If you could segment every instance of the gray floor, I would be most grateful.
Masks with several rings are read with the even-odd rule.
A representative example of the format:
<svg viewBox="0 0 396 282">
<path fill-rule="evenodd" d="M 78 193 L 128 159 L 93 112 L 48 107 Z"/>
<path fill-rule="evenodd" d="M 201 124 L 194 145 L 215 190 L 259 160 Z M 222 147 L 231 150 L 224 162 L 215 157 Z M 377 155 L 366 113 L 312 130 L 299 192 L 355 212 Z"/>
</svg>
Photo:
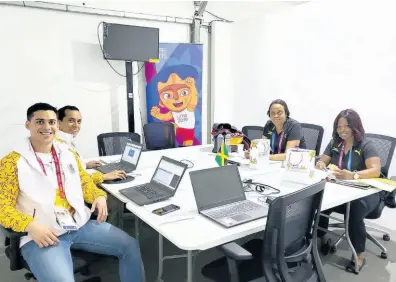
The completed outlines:
<svg viewBox="0 0 396 282">
<path fill-rule="evenodd" d="M 356 281 L 374 281 L 378 282 L 385 281 L 389 281 L 396 282 L 396 231 L 391 234 L 392 241 L 384 243 L 389 252 L 389 258 L 385 260 L 378 257 L 380 253 L 378 249 L 372 244 L 368 242 L 367 251 L 367 264 L 360 275 L 349 274 L 344 271 L 344 266 L 351 255 L 345 243 L 341 244 L 339 251 L 335 254 L 323 258 L 324 270 L 328 282 L 337 281 L 353 282 Z M 146 270 L 147 282 L 151 282 L 155 281 L 157 273 L 157 257 L 158 237 L 155 231 L 144 224 L 141 229 L 141 247 Z M 178 259 L 165 262 L 164 282 L 183 282 L 186 275 L 186 263 L 185 259 Z M 112 258 L 94 265 L 92 268 L 92 273 L 98 273 L 104 282 L 114 282 L 119 281 L 118 274 L 118 262 Z M 24 281 L 23 271 L 15 272 L 10 272 L 8 259 L 4 255 L 3 249 L 1 249 L 0 260 L 0 264 L 1 282 L 9 282 Z M 209 282 L 209 280 L 203 278 L 200 272 L 201 267 L 212 260 L 217 258 L 220 254 L 215 250 L 210 250 L 199 254 L 196 259 L 195 266 L 195 282 Z M 165 254 L 180 254 L 183 252 L 174 247 L 170 242 L 165 241 Z M 125 225 L 128 232 L 133 234 L 133 221 L 127 221 Z"/>
</svg>

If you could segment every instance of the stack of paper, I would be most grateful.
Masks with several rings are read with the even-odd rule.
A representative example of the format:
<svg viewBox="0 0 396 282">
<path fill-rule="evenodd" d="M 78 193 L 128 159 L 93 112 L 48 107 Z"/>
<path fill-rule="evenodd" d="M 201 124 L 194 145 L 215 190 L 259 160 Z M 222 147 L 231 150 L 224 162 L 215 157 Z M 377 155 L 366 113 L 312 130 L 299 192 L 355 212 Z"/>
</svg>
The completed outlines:
<svg viewBox="0 0 396 282">
<path fill-rule="evenodd" d="M 375 178 L 373 179 L 361 179 L 360 182 L 362 182 L 376 188 L 384 191 L 391 192 L 395 190 L 396 188 L 396 181 L 388 180 L 390 179 L 380 178 Z"/>
</svg>

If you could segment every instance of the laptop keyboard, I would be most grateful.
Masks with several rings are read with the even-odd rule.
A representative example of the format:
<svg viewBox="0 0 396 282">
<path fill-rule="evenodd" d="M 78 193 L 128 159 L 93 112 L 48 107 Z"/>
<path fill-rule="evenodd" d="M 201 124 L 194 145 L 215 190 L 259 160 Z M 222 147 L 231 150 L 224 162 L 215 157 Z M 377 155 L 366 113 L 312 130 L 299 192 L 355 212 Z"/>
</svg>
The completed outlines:
<svg viewBox="0 0 396 282">
<path fill-rule="evenodd" d="M 155 189 L 154 189 L 149 186 L 143 185 L 145 186 L 139 186 L 135 188 L 135 190 L 141 193 L 147 197 L 149 199 L 160 198 L 165 196 L 165 195 L 159 192 Z"/>
<path fill-rule="evenodd" d="M 219 210 L 213 211 L 208 212 L 207 215 L 210 216 L 215 219 L 219 219 L 227 217 L 229 217 L 234 214 L 237 214 L 247 212 L 257 208 L 257 204 L 254 203 L 249 201 L 245 201 L 238 204 L 225 207 Z"/>
<path fill-rule="evenodd" d="M 117 170 L 121 170 L 121 163 L 109 163 L 111 164 L 107 164 L 102 167 L 105 168 L 107 170 L 112 171 Z"/>
</svg>

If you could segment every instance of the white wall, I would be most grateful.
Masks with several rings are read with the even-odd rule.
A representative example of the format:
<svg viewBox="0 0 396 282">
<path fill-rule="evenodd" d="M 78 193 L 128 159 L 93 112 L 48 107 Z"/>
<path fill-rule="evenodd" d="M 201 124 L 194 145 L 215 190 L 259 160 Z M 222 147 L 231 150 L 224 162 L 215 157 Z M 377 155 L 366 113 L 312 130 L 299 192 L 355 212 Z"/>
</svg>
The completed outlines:
<svg viewBox="0 0 396 282">
<path fill-rule="evenodd" d="M 76 105 L 81 109 L 83 116 L 83 128 L 79 136 L 78 144 L 83 155 L 89 157 L 97 155 L 96 138 L 98 133 L 110 131 L 128 131 L 127 110 L 125 98 L 125 78 L 119 76 L 113 72 L 102 58 L 96 35 L 97 24 L 101 21 L 156 27 L 160 28 L 160 42 L 190 42 L 190 29 L 188 25 L 111 17 L 107 17 L 0 5 L 0 23 L 3 27 L 0 51 L 4 54 L 0 69 L 2 80 L 0 87 L 0 96 L 2 100 L 0 107 L 0 132 L 4 133 L 0 148 L 0 157 L 12 150 L 13 142 L 27 133 L 23 126 L 26 108 L 34 102 L 43 101 L 51 103 L 58 107 L 68 104 Z M 62 3 L 86 7 L 155 15 L 191 18 L 194 8 L 192 1 L 90 1 L 86 2 L 70 1 L 56 1 Z M 206 9 L 222 17 L 239 22 L 254 14 L 259 15 L 301 2 L 297 1 L 290 2 L 278 1 L 250 2 L 236 1 L 231 3 L 225 2 L 209 2 Z M 202 121 L 203 143 L 207 143 L 207 125 L 211 126 L 211 121 L 207 117 L 213 109 L 207 109 L 208 87 L 209 80 L 208 55 L 213 44 L 209 45 L 209 36 L 207 28 L 201 28 L 201 41 L 204 45 L 203 64 L 204 68 L 203 85 Z M 219 63 L 215 73 L 210 79 L 216 78 L 219 96 L 213 95 L 212 106 L 224 104 L 216 102 L 224 95 L 230 96 L 234 89 L 231 85 L 230 74 L 217 76 L 227 67 L 234 68 L 234 60 L 242 62 L 244 57 L 230 58 L 230 51 L 227 56 L 221 56 L 226 64 Z M 134 79 L 135 109 L 135 124 L 136 132 L 141 133 L 142 123 L 146 123 L 145 89 L 144 68 Z M 217 54 L 222 54 L 223 50 L 228 50 L 238 38 L 233 35 L 231 24 L 217 34 L 216 46 Z M 124 74 L 125 68 L 123 62 L 111 62 L 118 71 Z M 205 22 L 216 18 L 205 12 Z M 221 85 L 225 83 L 230 84 L 226 92 Z M 222 113 L 222 109 L 217 108 L 217 113 Z M 134 63 L 134 73 L 138 66 Z M 244 13 L 239 12 L 244 8 Z"/>
<path fill-rule="evenodd" d="M 160 42 L 189 42 L 189 26 L 185 24 L 168 23 L 97 16 L 0 5 L 0 25 L 2 26 L 0 50 L 2 57 L 0 68 L 0 97 L 2 102 L 0 106 L 0 131 L 3 135 L 0 150 L 0 157 L 12 150 L 13 142 L 28 133 L 23 127 L 27 107 L 36 102 L 41 101 L 50 103 L 58 107 L 68 104 L 77 105 L 83 114 L 83 124 L 78 143 L 83 155 L 87 157 L 98 155 L 96 137 L 100 132 L 109 132 L 115 130 L 127 130 L 125 78 L 119 76 L 113 72 L 102 57 L 97 38 L 97 26 L 100 21 L 105 21 L 126 24 L 156 27 L 160 28 Z M 125 68 L 123 62 L 112 62 L 113 66 L 120 72 L 125 74 Z M 185 16 L 190 16 L 190 5 Z M 141 100 L 142 111 L 145 111 L 145 106 Z M 168 11 L 172 8 L 168 2 Z M 139 91 L 138 95 L 146 95 Z M 144 78 L 140 82 L 145 83 Z M 139 121 L 140 117 L 135 118 Z"/>
<path fill-rule="evenodd" d="M 261 101 L 267 96 L 259 92 L 259 88 L 262 81 L 261 59 L 263 46 L 261 45 L 265 17 L 270 14 L 289 9 L 305 2 L 303 1 L 237 1 L 233 2 L 209 2 L 206 9 L 229 20 L 236 20 L 232 23 L 213 22 L 212 35 L 211 81 L 212 87 L 211 92 L 213 100 L 213 122 L 228 122 L 240 128 L 247 124 L 260 124 L 265 122 L 261 113 L 265 107 Z M 260 118 L 258 122 L 252 112 L 260 112 Z M 247 11 L 241 14 L 241 10 Z"/>
<path fill-rule="evenodd" d="M 300 5 L 251 21 L 250 26 L 254 31 L 246 29 L 239 45 L 232 55 L 244 54 L 245 60 L 237 65 L 232 78 L 237 81 L 235 99 L 235 122 L 239 127 L 248 124 L 264 125 L 268 104 L 277 97 L 287 101 L 293 117 L 300 121 L 324 125 L 325 133 L 322 150 L 330 140 L 333 120 L 342 109 L 353 108 L 360 114 L 367 132 L 396 136 L 396 128 L 392 125 L 396 117 L 395 105 L 396 81 L 396 20 L 394 13 L 396 7 L 394 2 L 355 2 L 319 1 Z M 391 168 L 391 173 L 396 174 L 395 160 Z"/>
</svg>

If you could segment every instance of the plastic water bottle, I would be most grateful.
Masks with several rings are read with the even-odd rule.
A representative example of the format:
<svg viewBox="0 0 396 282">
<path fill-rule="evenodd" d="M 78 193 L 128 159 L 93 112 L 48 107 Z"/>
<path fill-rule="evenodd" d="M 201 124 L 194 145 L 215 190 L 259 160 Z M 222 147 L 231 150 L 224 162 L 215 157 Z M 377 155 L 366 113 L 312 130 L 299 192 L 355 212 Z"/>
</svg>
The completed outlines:
<svg viewBox="0 0 396 282">
<path fill-rule="evenodd" d="M 220 152 L 222 143 L 224 142 L 224 138 L 222 134 L 219 134 L 217 137 L 217 152 Z"/>
<path fill-rule="evenodd" d="M 227 133 L 229 134 L 226 134 L 225 139 L 225 144 L 227 148 L 228 154 L 232 153 L 231 152 L 231 134 Z"/>
<path fill-rule="evenodd" d="M 257 146 L 258 146 L 258 142 L 256 141 L 252 141 L 250 151 L 250 160 L 249 167 L 252 169 L 256 169 L 258 168 L 259 158 L 259 150 Z"/>
</svg>

